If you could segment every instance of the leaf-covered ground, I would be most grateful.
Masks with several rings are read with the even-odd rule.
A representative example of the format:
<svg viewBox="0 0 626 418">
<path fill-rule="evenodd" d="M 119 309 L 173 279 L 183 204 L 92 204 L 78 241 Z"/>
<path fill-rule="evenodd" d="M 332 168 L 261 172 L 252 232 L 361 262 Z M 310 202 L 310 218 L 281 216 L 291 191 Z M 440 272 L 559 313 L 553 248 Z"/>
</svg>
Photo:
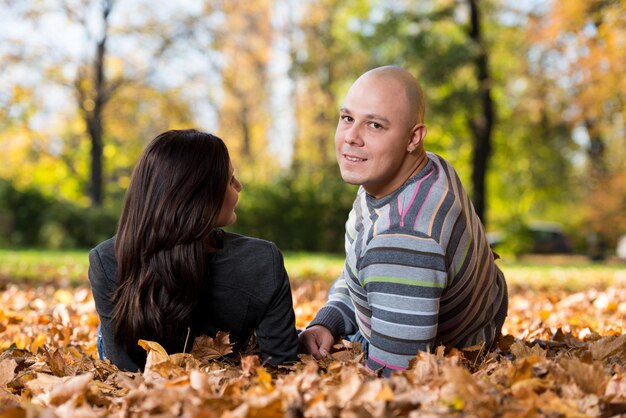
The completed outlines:
<svg viewBox="0 0 626 418">
<path fill-rule="evenodd" d="M 530 288 L 522 279 L 510 285 L 510 310 L 503 337 L 495 351 L 485 353 L 480 346 L 461 351 L 441 347 L 434 353 L 419 353 L 407 372 L 397 373 L 387 379 L 370 374 L 362 365 L 360 349 L 345 343 L 336 345 L 333 354 L 320 362 L 305 356 L 297 366 L 276 368 L 262 364 L 255 355 L 220 357 L 230 351 L 226 335 L 197 340 L 190 354 L 164 353 L 157 344 L 141 341 L 149 353 L 149 361 L 144 374 L 121 372 L 109 363 L 97 360 L 95 338 L 98 320 L 88 287 L 65 288 L 54 282 L 36 285 L 0 280 L 0 417 L 139 417 L 143 416 L 226 417 L 282 417 L 500 416 L 507 417 L 530 416 L 568 417 L 587 416 L 610 416 L 626 414 L 626 279 L 619 270 L 609 286 L 594 287 L 594 277 L 588 277 L 589 289 L 575 292 Z M 325 281 L 292 280 L 298 327 L 304 327 L 324 301 L 328 285 Z"/>
</svg>

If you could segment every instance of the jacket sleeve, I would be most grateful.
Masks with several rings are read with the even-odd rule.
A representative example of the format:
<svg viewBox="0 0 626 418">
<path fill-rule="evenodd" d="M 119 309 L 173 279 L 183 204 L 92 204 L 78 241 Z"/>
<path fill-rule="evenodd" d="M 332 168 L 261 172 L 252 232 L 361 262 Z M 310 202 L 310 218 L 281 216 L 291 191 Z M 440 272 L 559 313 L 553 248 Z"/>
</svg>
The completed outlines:
<svg viewBox="0 0 626 418">
<path fill-rule="evenodd" d="M 88 274 L 96 309 L 100 319 L 100 323 L 104 347 L 104 353 L 107 358 L 120 369 L 131 371 L 138 371 L 140 369 L 124 350 L 117 344 L 115 343 L 114 334 L 115 325 L 112 320 L 114 305 L 112 298 L 116 288 L 116 282 L 114 277 L 109 277 L 104 267 L 102 256 L 97 248 L 90 251 L 89 256 L 89 269 Z M 114 262 L 114 258 L 108 256 L 106 262 Z"/>
<path fill-rule="evenodd" d="M 274 261 L 273 278 L 276 286 L 268 307 L 256 331 L 257 338 L 263 361 L 267 361 L 275 365 L 297 361 L 297 353 L 298 343 L 290 284 L 281 253 L 273 244 L 272 249 Z"/>
</svg>

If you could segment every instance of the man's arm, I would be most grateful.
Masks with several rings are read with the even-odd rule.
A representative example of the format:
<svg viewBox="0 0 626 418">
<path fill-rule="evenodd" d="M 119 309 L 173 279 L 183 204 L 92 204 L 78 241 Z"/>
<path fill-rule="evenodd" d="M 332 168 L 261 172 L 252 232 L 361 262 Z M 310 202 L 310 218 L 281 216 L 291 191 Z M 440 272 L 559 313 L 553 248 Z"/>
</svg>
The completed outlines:
<svg viewBox="0 0 626 418">
<path fill-rule="evenodd" d="M 383 369 L 383 374 L 387 376 L 393 371 L 407 369 L 409 361 L 420 351 L 432 351 L 437 331 L 440 299 L 447 282 L 447 275 L 444 256 L 438 244 L 429 239 L 413 237 L 393 236 L 389 237 L 378 237 L 373 240 L 361 264 L 361 280 L 366 291 L 369 304 L 372 312 L 367 365 L 372 370 Z"/>
<path fill-rule="evenodd" d="M 315 317 L 306 330 L 301 333 L 299 337 L 300 349 L 301 352 L 314 355 L 317 358 L 323 358 L 330 350 L 335 339 L 355 333 L 358 329 L 356 324 L 354 307 L 345 280 L 347 265 L 346 265 L 342 274 L 333 284 L 329 292 L 328 300 L 325 306 L 320 309 Z"/>
</svg>

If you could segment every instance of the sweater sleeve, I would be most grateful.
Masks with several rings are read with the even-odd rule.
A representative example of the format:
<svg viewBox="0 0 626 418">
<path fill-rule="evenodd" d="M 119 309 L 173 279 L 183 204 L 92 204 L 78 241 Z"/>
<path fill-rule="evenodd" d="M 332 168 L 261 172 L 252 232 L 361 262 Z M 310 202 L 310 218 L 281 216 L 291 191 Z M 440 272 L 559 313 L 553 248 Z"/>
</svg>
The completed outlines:
<svg viewBox="0 0 626 418">
<path fill-rule="evenodd" d="M 330 290 L 327 302 L 318 312 L 313 320 L 308 326 L 321 325 L 329 329 L 335 338 L 353 334 L 358 330 L 355 317 L 355 308 L 350 296 L 346 279 L 349 274 L 345 272 L 346 266 L 340 277 L 334 282 Z"/>
<path fill-rule="evenodd" d="M 273 275 L 276 288 L 266 312 L 257 328 L 256 333 L 262 359 L 275 365 L 297 361 L 298 340 L 295 325 L 295 317 L 289 280 L 280 251 L 272 244 L 274 263 Z"/>
<path fill-rule="evenodd" d="M 447 275 L 444 256 L 439 246 L 433 240 L 404 236 L 375 237 L 362 261 L 360 273 L 360 279 L 366 291 L 369 305 L 371 309 L 371 319 L 367 365 L 372 370 L 383 369 L 383 375 L 388 376 L 392 371 L 406 369 L 410 360 L 420 351 L 432 351 L 436 336 L 441 295 L 447 283 Z"/>
<path fill-rule="evenodd" d="M 105 357 L 107 358 L 120 369 L 131 371 L 136 371 L 140 369 L 137 365 L 130 357 L 119 345 L 115 343 L 114 332 L 115 326 L 112 319 L 114 307 L 112 299 L 116 286 L 115 278 L 107 276 L 100 253 L 97 249 L 92 249 L 89 254 L 89 266 L 88 275 L 97 312 L 99 316 L 104 348 Z"/>
</svg>

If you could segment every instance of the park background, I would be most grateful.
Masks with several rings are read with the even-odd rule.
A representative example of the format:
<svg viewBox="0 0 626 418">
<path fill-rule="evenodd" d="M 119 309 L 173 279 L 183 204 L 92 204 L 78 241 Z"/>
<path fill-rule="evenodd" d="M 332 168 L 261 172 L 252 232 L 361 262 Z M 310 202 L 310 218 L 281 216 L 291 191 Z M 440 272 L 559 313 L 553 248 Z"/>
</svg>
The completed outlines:
<svg viewBox="0 0 626 418">
<path fill-rule="evenodd" d="M 626 0 L 513 1 L 509 0 L 303 0 L 213 1 L 117 0 L 0 0 L 0 406 L 0 416 L 36 416 L 48 408 L 59 416 L 102 416 L 110 414 L 181 416 L 283 416 L 294 409 L 305 416 L 405 416 L 412 410 L 445 416 L 464 412 L 480 416 L 608 416 L 626 411 L 626 267 L 615 251 L 626 230 L 626 76 Z M 333 138 L 341 98 L 355 78 L 370 68 L 390 64 L 405 67 L 421 81 L 427 98 L 425 146 L 454 164 L 494 242 L 507 278 L 511 300 L 503 344 L 493 354 L 421 353 L 414 368 L 387 381 L 374 380 L 364 372 L 354 349 L 340 348 L 331 360 L 305 364 L 289 374 L 257 365 L 244 371 L 221 360 L 198 371 L 172 364 L 153 371 L 165 381 L 132 375 L 133 385 L 112 366 L 95 360 L 95 333 L 98 322 L 87 282 L 87 249 L 113 235 L 133 166 L 146 144 L 163 130 L 192 127 L 220 135 L 228 147 L 243 188 L 234 231 L 275 241 L 283 251 L 292 286 L 297 325 L 304 328 L 324 301 L 328 287 L 342 267 L 343 227 L 357 189 L 342 182 L 334 159 Z M 543 251 L 567 254 L 534 256 L 541 233 L 568 241 Z"/>
<path fill-rule="evenodd" d="M 427 149 L 445 156 L 458 170 L 488 231 L 512 237 L 500 252 L 518 254 L 528 250 L 527 227 L 535 221 L 559 222 L 577 253 L 589 253 L 589 241 L 600 242 L 607 255 L 614 254 L 617 241 L 626 230 L 625 22 L 623 0 L 546 2 L 479 1 L 375 1 L 291 0 L 179 2 L 46 0 L 21 2 L 3 1 L 0 29 L 0 245 L 53 248 L 89 248 L 113 234 L 131 171 L 142 149 L 157 134 L 168 129 L 194 127 L 224 138 L 244 187 L 235 231 L 274 240 L 283 250 L 343 252 L 343 225 L 356 190 L 342 183 L 334 160 L 333 137 L 341 98 L 355 77 L 373 67 L 390 64 L 406 67 L 422 82 L 427 99 Z"/>
</svg>

